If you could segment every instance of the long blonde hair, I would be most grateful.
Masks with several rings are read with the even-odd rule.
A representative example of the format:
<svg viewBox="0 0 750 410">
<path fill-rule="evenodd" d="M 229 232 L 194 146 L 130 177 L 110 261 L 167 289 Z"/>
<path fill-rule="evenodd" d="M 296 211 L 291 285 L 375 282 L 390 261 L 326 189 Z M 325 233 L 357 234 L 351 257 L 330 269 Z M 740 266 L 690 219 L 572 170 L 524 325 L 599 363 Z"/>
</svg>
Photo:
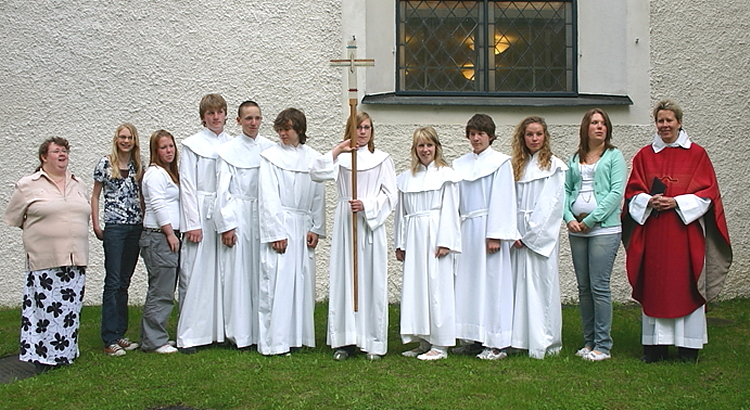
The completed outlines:
<svg viewBox="0 0 750 410">
<path fill-rule="evenodd" d="M 413 175 L 415 175 L 421 163 L 417 154 L 417 147 L 420 142 L 432 142 L 435 146 L 434 164 L 438 168 L 448 165 L 443 156 L 442 146 L 435 130 L 431 127 L 427 126 L 428 127 L 421 127 L 414 131 L 413 136 L 413 143 L 411 149 L 411 171 Z"/>
<path fill-rule="evenodd" d="M 123 129 L 127 128 L 130 132 L 133 138 L 133 147 L 130 160 L 133 162 L 136 170 L 136 181 L 141 179 L 143 170 L 140 155 L 140 145 L 137 131 L 134 125 L 128 123 L 124 123 L 117 127 L 117 128 L 112 141 L 112 147 L 111 152 L 108 156 L 111 165 L 110 178 L 115 179 L 120 179 L 122 176 L 119 170 L 120 154 L 117 143 L 119 132 Z"/>
<path fill-rule="evenodd" d="M 542 117 L 536 116 L 529 116 L 520 122 L 516 127 L 512 141 L 512 159 L 511 161 L 513 169 L 515 181 L 521 180 L 526 165 L 533 155 L 526 146 L 524 135 L 528 125 L 536 123 L 542 126 L 544 134 L 544 141 L 542 146 L 538 152 L 538 160 L 540 169 L 550 169 L 552 156 L 550 138 L 546 122 Z"/>
</svg>

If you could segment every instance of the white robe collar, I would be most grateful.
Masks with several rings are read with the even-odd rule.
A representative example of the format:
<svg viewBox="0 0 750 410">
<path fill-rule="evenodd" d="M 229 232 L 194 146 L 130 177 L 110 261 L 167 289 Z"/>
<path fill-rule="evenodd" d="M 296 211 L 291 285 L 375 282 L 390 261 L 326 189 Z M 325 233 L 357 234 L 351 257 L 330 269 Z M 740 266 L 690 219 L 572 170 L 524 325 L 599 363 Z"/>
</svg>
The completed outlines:
<svg viewBox="0 0 750 410">
<path fill-rule="evenodd" d="M 521 183 L 531 182 L 535 180 L 548 178 L 559 170 L 565 172 L 568 168 L 562 160 L 554 156 L 551 157 L 550 169 L 540 169 L 538 158 L 538 152 L 532 156 L 530 161 L 526 165 L 521 178 L 516 182 Z"/>
<path fill-rule="evenodd" d="M 224 132 L 218 135 L 215 134 L 207 128 L 204 129 L 192 136 L 182 141 L 182 144 L 189 148 L 194 153 L 197 155 L 208 158 L 217 158 L 217 149 L 219 145 L 232 139 L 230 135 Z"/>
<path fill-rule="evenodd" d="M 493 150 L 490 146 L 481 153 L 477 154 L 470 152 L 454 160 L 453 166 L 463 180 L 472 181 L 479 179 L 491 174 L 507 161 L 510 160 L 510 156 Z"/>
<path fill-rule="evenodd" d="M 275 144 L 273 142 L 259 135 L 254 139 L 247 136 L 242 133 L 233 139 L 221 145 L 217 150 L 218 156 L 231 165 L 237 168 L 256 168 L 260 166 L 260 153 Z"/>
<path fill-rule="evenodd" d="M 403 192 L 420 192 L 438 190 L 447 182 L 451 182 L 455 183 L 461 180 L 460 176 L 451 168 L 447 166 L 440 167 L 436 167 L 434 161 L 426 167 L 420 163 L 416 174 L 412 174 L 410 169 L 403 172 L 397 177 L 397 188 Z"/>
<path fill-rule="evenodd" d="M 672 143 L 668 144 L 664 142 L 658 134 L 655 135 L 654 140 L 651 145 L 654 153 L 658 153 L 664 149 L 670 147 L 680 147 L 685 149 L 689 149 L 692 143 L 689 138 L 686 132 L 681 129 L 676 140 Z"/>
<path fill-rule="evenodd" d="M 300 144 L 296 147 L 289 145 L 285 145 L 280 142 L 260 153 L 262 156 L 274 165 L 282 169 L 290 171 L 308 173 L 309 171 L 308 167 L 313 159 L 320 155 L 320 153 L 304 144 Z"/>
<path fill-rule="evenodd" d="M 371 153 L 366 146 L 357 148 L 357 170 L 362 171 L 374 168 L 378 166 L 388 158 L 390 155 L 377 149 Z M 341 153 L 337 158 L 339 165 L 351 171 L 351 153 Z"/>
</svg>

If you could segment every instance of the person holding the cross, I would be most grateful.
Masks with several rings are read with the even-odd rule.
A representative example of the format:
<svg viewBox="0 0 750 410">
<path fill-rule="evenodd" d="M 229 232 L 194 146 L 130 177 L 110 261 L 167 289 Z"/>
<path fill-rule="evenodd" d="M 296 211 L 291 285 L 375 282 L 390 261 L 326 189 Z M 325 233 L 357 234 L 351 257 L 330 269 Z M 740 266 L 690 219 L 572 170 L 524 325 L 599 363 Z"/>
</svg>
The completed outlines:
<svg viewBox="0 0 750 410">
<path fill-rule="evenodd" d="M 394 209 L 397 199 L 396 178 L 394 164 L 389 154 L 374 148 L 374 128 L 371 117 L 363 111 L 356 115 L 356 146 L 352 147 L 350 139 L 351 133 L 347 134 L 344 141 L 334 147 L 331 151 L 316 158 L 310 166 L 310 175 L 313 181 L 335 180 L 337 185 L 338 203 L 335 212 L 331 247 L 329 309 L 327 343 L 335 349 L 334 360 L 345 360 L 352 355 L 357 347 L 366 352 L 368 360 L 376 360 L 387 352 L 388 301 L 387 288 L 387 245 L 385 221 Z M 352 272 L 353 236 L 352 226 L 355 222 L 359 228 L 356 235 L 358 268 L 356 273 L 359 285 L 355 298 Z M 352 155 L 339 155 L 355 151 L 357 167 L 356 172 L 352 172 Z M 358 183 L 357 190 L 353 193 L 351 187 L 352 177 Z M 347 130 L 353 129 L 350 118 L 347 125 Z M 352 217 L 352 213 L 356 214 L 356 223 Z"/>
</svg>

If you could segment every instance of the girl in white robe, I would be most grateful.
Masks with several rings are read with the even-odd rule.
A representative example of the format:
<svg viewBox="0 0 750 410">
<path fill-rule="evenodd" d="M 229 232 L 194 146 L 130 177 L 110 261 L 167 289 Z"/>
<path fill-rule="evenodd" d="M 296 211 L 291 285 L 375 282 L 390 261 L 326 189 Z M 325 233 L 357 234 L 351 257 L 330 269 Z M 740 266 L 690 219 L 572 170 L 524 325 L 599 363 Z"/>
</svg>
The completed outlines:
<svg viewBox="0 0 750 410">
<path fill-rule="evenodd" d="M 309 163 L 321 154 L 305 145 L 306 120 L 303 113 L 290 107 L 279 114 L 273 125 L 282 141 L 263 152 L 260 169 L 260 207 L 261 259 L 259 301 L 259 327 L 258 350 L 261 354 L 270 355 L 290 354 L 292 349 L 304 346 L 315 347 L 314 325 L 315 289 L 315 250 L 320 236 L 325 236 L 325 208 L 324 185 L 311 181 L 308 171 Z"/>
<path fill-rule="evenodd" d="M 403 352 L 404 356 L 417 358 L 421 360 L 435 360 L 447 358 L 447 347 L 455 345 L 455 307 L 454 282 L 456 254 L 461 252 L 460 221 L 458 210 L 458 174 L 448 166 L 443 157 L 441 144 L 434 129 L 429 126 L 415 130 L 411 150 L 412 166 L 397 177 L 399 196 L 394 229 L 396 258 L 403 263 L 403 272 L 401 310 L 401 336 L 404 343 L 420 342 L 417 348 Z"/>
<path fill-rule="evenodd" d="M 376 360 L 387 352 L 388 300 L 387 285 L 387 245 L 385 221 L 394 209 L 397 199 L 394 164 L 389 155 L 374 148 L 374 130 L 371 119 L 367 113 L 359 112 L 357 116 L 357 148 L 351 148 L 348 138 L 331 151 L 315 159 L 310 167 L 311 178 L 315 181 L 335 180 L 337 185 L 338 202 L 335 212 L 331 247 L 328 328 L 327 343 L 335 349 L 334 360 L 345 360 L 354 353 L 357 346 L 366 353 L 369 360 Z M 354 312 L 352 265 L 352 212 L 357 212 L 358 278 L 358 311 Z M 352 201 L 351 186 L 351 157 L 350 152 L 355 149 L 357 157 L 357 199 Z"/>
<path fill-rule="evenodd" d="M 515 290 L 515 301 L 512 338 L 512 348 L 527 350 L 530 357 L 541 360 L 547 355 L 558 354 L 562 346 L 562 322 L 558 267 L 559 232 L 563 214 L 565 194 L 564 188 L 566 165 L 551 153 L 550 136 L 543 118 L 531 116 L 525 119 L 517 126 L 512 142 L 513 152 L 512 162 L 516 179 L 516 194 L 518 202 L 517 224 L 521 238 L 514 243 L 511 253 Z"/>
</svg>

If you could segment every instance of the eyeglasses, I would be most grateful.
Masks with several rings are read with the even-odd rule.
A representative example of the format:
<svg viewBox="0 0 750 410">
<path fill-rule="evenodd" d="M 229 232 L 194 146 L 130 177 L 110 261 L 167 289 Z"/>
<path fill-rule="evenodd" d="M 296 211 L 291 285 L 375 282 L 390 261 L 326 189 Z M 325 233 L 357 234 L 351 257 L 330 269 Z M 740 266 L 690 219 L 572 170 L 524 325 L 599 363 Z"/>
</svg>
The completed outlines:
<svg viewBox="0 0 750 410">
<path fill-rule="evenodd" d="M 134 140 L 134 138 L 133 136 L 119 135 L 118 134 L 117 138 L 122 140 L 126 140 L 129 141 Z"/>
<path fill-rule="evenodd" d="M 366 130 L 366 131 L 371 129 L 371 126 L 367 125 L 363 125 L 365 126 L 357 126 L 356 129 L 359 130 Z"/>
</svg>

